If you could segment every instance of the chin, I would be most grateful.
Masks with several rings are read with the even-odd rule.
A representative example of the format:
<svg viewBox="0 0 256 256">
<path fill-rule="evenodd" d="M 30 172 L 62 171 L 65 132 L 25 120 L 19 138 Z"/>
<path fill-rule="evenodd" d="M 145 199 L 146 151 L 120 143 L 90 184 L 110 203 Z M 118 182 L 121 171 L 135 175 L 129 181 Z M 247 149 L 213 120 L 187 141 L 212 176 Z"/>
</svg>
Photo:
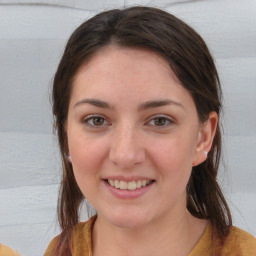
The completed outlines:
<svg viewBox="0 0 256 256">
<path fill-rule="evenodd" d="M 107 218 L 110 223 L 115 226 L 121 228 L 132 229 L 141 227 L 149 222 L 149 216 L 145 214 L 138 214 L 135 212 L 131 212 L 127 211 L 123 212 L 122 211 L 120 212 L 116 212 L 112 214 Z"/>
</svg>

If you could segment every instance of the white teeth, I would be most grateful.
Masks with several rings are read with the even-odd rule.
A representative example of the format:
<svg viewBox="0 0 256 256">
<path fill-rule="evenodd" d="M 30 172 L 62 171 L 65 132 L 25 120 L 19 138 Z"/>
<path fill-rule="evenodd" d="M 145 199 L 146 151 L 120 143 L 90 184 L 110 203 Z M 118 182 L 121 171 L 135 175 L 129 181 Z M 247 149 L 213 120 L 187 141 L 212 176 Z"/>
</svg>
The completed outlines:
<svg viewBox="0 0 256 256">
<path fill-rule="evenodd" d="M 114 181 L 114 185 L 116 188 L 120 188 L 119 181 L 117 180 Z"/>
<path fill-rule="evenodd" d="M 134 181 L 130 181 L 132 182 L 128 182 L 128 190 L 135 190 L 136 188 L 136 182 Z"/>
<path fill-rule="evenodd" d="M 142 187 L 142 183 L 139 179 L 139 181 L 137 181 L 136 186 L 137 188 L 141 188 Z"/>
<path fill-rule="evenodd" d="M 120 183 L 120 189 L 122 189 L 123 190 L 128 188 L 128 186 L 127 182 L 123 181 L 120 181 L 119 185 Z"/>
<path fill-rule="evenodd" d="M 124 190 L 134 190 L 139 188 L 144 187 L 150 183 L 150 180 L 144 180 L 132 181 L 128 182 L 124 181 L 114 180 L 108 179 L 108 183 L 112 186 L 119 189 Z"/>
</svg>

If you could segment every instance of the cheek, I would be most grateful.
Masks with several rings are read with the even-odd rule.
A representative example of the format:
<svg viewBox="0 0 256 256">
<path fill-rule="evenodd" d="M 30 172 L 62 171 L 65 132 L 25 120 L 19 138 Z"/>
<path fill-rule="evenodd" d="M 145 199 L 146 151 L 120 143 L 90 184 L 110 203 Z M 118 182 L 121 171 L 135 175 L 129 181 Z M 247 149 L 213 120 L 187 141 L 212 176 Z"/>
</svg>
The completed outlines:
<svg viewBox="0 0 256 256">
<path fill-rule="evenodd" d="M 96 167 L 96 166 L 100 164 L 102 156 L 104 150 L 101 144 L 101 148 L 99 145 L 96 140 L 91 141 L 90 139 L 85 137 L 79 136 L 75 137 L 74 138 L 74 139 L 69 141 L 69 147 L 70 153 L 72 157 L 72 162 L 74 169 L 74 171 L 83 173 L 85 176 L 87 173 L 94 172 Z"/>
<path fill-rule="evenodd" d="M 184 169 L 182 168 L 186 166 L 188 167 L 192 167 L 192 163 L 195 150 L 195 144 L 194 140 L 183 134 L 180 135 L 176 134 L 176 135 L 166 139 L 164 139 L 161 141 L 155 141 L 155 143 L 153 143 L 154 147 L 151 147 L 151 151 L 152 159 L 155 159 L 156 164 L 157 163 L 162 165 L 160 166 L 169 166 L 172 170 L 173 168 Z"/>
<path fill-rule="evenodd" d="M 161 184 L 164 186 L 164 190 L 169 192 L 164 194 L 164 196 L 171 195 L 179 195 L 183 194 L 186 189 L 187 184 L 192 170 L 193 155 L 193 150 L 195 146 L 194 140 L 189 139 L 183 134 L 179 136 L 176 133 L 176 136 L 169 139 L 165 139 L 162 143 L 158 141 L 159 144 L 155 144 L 155 147 L 150 148 L 152 149 L 150 154 L 153 161 L 153 163 L 159 174 Z"/>
<path fill-rule="evenodd" d="M 70 142 L 70 153 L 72 157 L 72 163 L 74 175 L 78 186 L 86 199 L 92 204 L 93 204 L 95 196 L 98 192 L 98 188 L 100 179 L 100 171 L 99 173 L 101 162 L 101 158 L 100 154 L 101 152 L 97 146 L 97 144 L 90 143 L 89 139 L 79 139 Z"/>
<path fill-rule="evenodd" d="M 156 169 L 158 170 L 159 180 L 162 190 L 162 198 L 166 199 L 170 204 L 174 203 L 179 198 L 183 198 L 186 192 L 186 188 L 191 174 L 192 168 L 192 156 L 191 149 L 186 145 L 182 143 L 179 139 L 171 141 L 161 146 L 159 150 L 156 149 L 151 153 L 155 155 L 154 160 L 154 164 Z"/>
<path fill-rule="evenodd" d="M 99 171 L 101 167 L 105 150 L 102 141 L 95 139 L 90 139 L 90 137 L 86 137 L 83 133 L 75 133 L 75 137 L 70 131 L 68 142 L 70 154 L 72 158 L 72 162 L 73 170 L 78 185 L 83 193 L 86 197 L 90 197 L 89 195 L 94 189 L 96 184 L 99 179 L 100 173 Z"/>
</svg>

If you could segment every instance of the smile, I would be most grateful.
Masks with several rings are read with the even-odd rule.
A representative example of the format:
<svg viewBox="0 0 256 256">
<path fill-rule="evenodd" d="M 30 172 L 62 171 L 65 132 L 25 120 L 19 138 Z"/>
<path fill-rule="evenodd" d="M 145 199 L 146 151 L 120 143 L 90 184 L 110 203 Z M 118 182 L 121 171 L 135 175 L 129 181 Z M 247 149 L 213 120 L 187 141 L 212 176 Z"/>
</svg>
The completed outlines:
<svg viewBox="0 0 256 256">
<path fill-rule="evenodd" d="M 111 186 L 121 190 L 135 190 L 140 188 L 145 187 L 154 181 L 152 180 L 146 180 L 130 181 L 128 182 L 120 180 L 116 180 L 108 179 L 107 181 Z"/>
</svg>

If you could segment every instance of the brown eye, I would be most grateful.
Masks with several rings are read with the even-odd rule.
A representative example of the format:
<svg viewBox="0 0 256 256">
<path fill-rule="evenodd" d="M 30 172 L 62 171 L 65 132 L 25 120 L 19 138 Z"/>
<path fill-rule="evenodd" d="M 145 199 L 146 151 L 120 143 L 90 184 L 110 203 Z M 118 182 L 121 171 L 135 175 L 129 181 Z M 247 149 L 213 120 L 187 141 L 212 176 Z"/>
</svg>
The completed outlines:
<svg viewBox="0 0 256 256">
<path fill-rule="evenodd" d="M 160 128 L 164 128 L 170 126 L 173 122 L 170 118 L 163 116 L 157 116 L 153 118 L 147 123 L 151 126 L 154 126 Z"/>
<path fill-rule="evenodd" d="M 104 124 L 104 119 L 101 117 L 96 117 L 92 118 L 92 121 L 93 125 L 100 126 Z"/>
<path fill-rule="evenodd" d="M 155 118 L 154 121 L 155 125 L 158 126 L 164 126 L 165 125 L 167 120 L 165 119 L 167 118 L 160 117 L 159 118 Z"/>
<path fill-rule="evenodd" d="M 106 125 L 109 123 L 105 120 L 106 119 L 100 116 L 90 116 L 86 118 L 83 121 L 83 123 L 89 126 L 94 127 L 101 127 Z"/>
</svg>

